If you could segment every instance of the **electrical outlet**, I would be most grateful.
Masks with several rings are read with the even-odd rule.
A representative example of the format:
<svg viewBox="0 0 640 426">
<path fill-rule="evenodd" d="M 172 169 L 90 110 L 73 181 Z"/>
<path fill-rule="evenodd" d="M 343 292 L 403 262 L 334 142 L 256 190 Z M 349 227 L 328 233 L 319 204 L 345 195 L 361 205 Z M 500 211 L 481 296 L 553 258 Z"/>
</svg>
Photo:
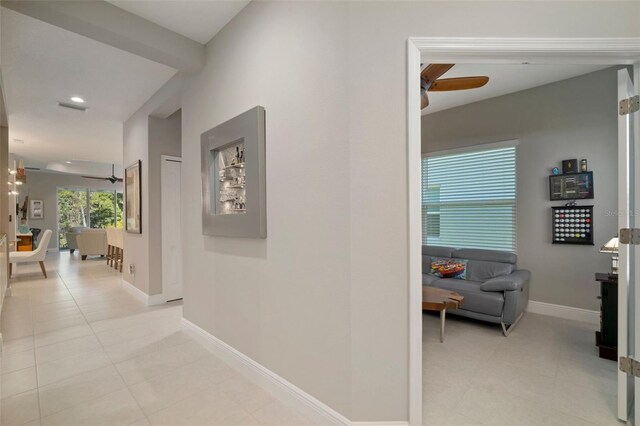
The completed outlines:
<svg viewBox="0 0 640 426">
<path fill-rule="evenodd" d="M 134 276 L 135 276 L 135 264 L 129 264 L 128 268 L 129 270 L 129 275 Z"/>
</svg>

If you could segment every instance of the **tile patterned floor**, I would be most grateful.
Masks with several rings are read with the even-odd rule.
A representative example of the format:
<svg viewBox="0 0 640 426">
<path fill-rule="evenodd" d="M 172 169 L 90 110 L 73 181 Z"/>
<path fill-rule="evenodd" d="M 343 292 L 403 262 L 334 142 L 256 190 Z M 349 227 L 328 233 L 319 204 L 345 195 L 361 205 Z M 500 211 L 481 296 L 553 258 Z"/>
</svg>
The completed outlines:
<svg viewBox="0 0 640 426">
<path fill-rule="evenodd" d="M 13 285 L 13 296 L 7 299 L 1 321 L 3 335 L 1 425 L 307 425 L 312 423 L 241 376 L 180 330 L 181 306 L 178 302 L 156 307 L 146 307 L 121 288 L 121 275 L 108 268 L 99 260 L 79 261 L 79 255 L 50 254 L 47 263 L 50 279 L 42 279 L 38 265 L 19 265 Z M 597 357 L 592 325 L 528 314 L 508 338 L 503 338 L 498 327 L 451 316 L 447 320 L 447 336 L 443 345 L 438 342 L 438 317 L 426 314 L 424 318 L 423 356 L 424 360 L 424 425 L 620 425 L 616 418 L 616 364 Z"/>
<path fill-rule="evenodd" d="M 439 343 L 439 318 L 431 314 L 423 314 L 423 425 L 621 425 L 616 417 L 617 391 L 616 362 L 598 358 L 594 338 L 595 325 L 527 313 L 507 339 L 500 334 L 500 327 L 453 316 L 448 316 L 445 343 Z"/>
<path fill-rule="evenodd" d="M 1 320 L 3 336 L 1 422 L 2 426 L 33 425 L 110 425 L 307 425 L 311 422 L 244 378 L 181 331 L 182 305 L 176 302 L 157 307 L 146 307 L 121 288 L 121 276 L 98 259 L 81 262 L 79 254 L 49 254 L 46 262 L 50 278 L 44 280 L 37 265 L 19 265 L 12 283 L 13 293 L 6 301 Z"/>
</svg>

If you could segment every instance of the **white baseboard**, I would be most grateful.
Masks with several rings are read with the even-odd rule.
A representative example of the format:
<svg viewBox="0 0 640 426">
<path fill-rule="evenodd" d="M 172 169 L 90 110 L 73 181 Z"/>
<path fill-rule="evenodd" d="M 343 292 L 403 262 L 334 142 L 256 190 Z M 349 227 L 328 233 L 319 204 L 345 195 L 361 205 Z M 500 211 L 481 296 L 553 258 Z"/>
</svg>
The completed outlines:
<svg viewBox="0 0 640 426">
<path fill-rule="evenodd" d="M 377 426 L 408 425 L 408 422 L 353 422 L 320 401 L 260 364 L 186 319 L 182 317 L 182 324 L 185 332 L 192 336 L 213 353 L 225 361 L 251 381 L 273 393 L 285 403 L 293 407 L 314 422 L 320 425 Z"/>
<path fill-rule="evenodd" d="M 548 303 L 535 301 L 529 301 L 526 309 L 528 312 L 556 317 L 566 319 L 585 322 L 596 325 L 600 323 L 600 312 L 596 311 Z"/>
<path fill-rule="evenodd" d="M 130 283 L 123 279 L 122 284 L 123 289 L 145 304 L 149 306 L 162 304 L 166 302 L 162 294 L 154 295 L 148 295 Z"/>
</svg>

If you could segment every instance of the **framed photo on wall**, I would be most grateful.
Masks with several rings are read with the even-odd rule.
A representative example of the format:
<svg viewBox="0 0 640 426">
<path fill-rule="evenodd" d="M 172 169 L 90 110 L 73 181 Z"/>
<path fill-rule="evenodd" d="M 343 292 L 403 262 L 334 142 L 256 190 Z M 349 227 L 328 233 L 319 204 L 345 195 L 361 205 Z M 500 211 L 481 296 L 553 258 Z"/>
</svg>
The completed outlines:
<svg viewBox="0 0 640 426">
<path fill-rule="evenodd" d="M 37 199 L 32 199 L 29 204 L 30 220 L 40 220 L 44 219 L 44 204 L 43 200 Z"/>
<path fill-rule="evenodd" d="M 139 160 L 125 169 L 125 228 L 128 233 L 142 234 L 141 221 L 141 206 L 142 202 L 141 193 L 141 161 Z"/>
</svg>

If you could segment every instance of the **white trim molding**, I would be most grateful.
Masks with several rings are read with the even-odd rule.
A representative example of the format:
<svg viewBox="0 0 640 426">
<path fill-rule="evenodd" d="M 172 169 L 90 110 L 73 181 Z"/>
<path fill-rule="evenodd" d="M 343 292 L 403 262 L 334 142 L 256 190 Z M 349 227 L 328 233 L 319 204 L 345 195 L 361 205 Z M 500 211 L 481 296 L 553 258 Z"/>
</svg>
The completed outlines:
<svg viewBox="0 0 640 426">
<path fill-rule="evenodd" d="M 456 63 L 471 62 L 492 63 L 514 63 L 523 62 L 560 64 L 567 63 L 602 64 L 620 65 L 636 63 L 640 54 L 640 38 L 502 38 L 442 37 L 422 38 L 418 37 L 409 39 L 419 50 L 430 58 L 436 57 L 440 60 L 451 60 Z"/>
<path fill-rule="evenodd" d="M 141 290 L 136 287 L 132 284 L 123 279 L 122 280 L 122 288 L 137 299 L 142 302 L 148 306 L 158 305 L 166 303 L 162 294 L 152 295 L 148 295 Z"/>
<path fill-rule="evenodd" d="M 344 425 L 351 425 L 350 421 L 345 417 L 323 403 L 249 357 L 186 319 L 182 317 L 182 325 L 185 332 L 193 337 L 202 344 L 210 351 L 253 382 L 266 389 L 303 414 L 319 424 Z"/>
<path fill-rule="evenodd" d="M 236 349 L 186 319 L 182 317 L 182 325 L 184 331 L 206 347 L 211 352 L 226 362 L 245 377 L 273 394 L 286 404 L 297 410 L 317 424 L 328 425 L 367 426 L 407 426 L 408 422 L 353 422 L 314 397 Z"/>
<path fill-rule="evenodd" d="M 421 63 L 468 63 L 519 64 L 523 63 L 552 64 L 574 63 L 578 64 L 628 65 L 640 62 L 640 38 L 475 38 L 445 37 L 410 37 L 407 46 L 407 118 L 408 220 L 409 224 L 408 239 L 409 303 L 409 419 L 411 426 L 422 425 L 422 326 L 421 303 L 421 207 L 420 203 L 421 185 L 420 163 L 421 159 L 421 126 L 419 74 Z M 557 307 L 539 302 L 529 302 L 530 312 L 548 313 L 579 320 L 593 321 L 594 312 L 567 307 Z"/>
<path fill-rule="evenodd" d="M 552 304 L 548 303 L 529 300 L 526 311 L 533 313 L 571 320 L 579 321 L 595 325 L 600 324 L 600 312 L 598 311 L 572 307 L 563 305 Z"/>
</svg>

